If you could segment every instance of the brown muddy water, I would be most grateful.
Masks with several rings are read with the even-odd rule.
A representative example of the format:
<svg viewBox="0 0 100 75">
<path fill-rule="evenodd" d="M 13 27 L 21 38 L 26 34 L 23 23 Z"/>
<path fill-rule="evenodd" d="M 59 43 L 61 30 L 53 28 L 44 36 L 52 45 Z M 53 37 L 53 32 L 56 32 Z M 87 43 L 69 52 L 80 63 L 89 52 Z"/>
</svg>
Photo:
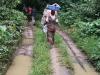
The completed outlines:
<svg viewBox="0 0 100 75">
<path fill-rule="evenodd" d="M 11 66 L 7 72 L 6 75 L 29 75 L 29 71 L 31 70 L 32 62 L 32 58 L 31 58 L 28 56 L 20 55 L 15 57 Z"/>
<path fill-rule="evenodd" d="M 17 50 L 16 50 L 12 64 L 9 68 L 6 74 L 7 75 L 29 75 L 30 71 L 31 71 L 32 63 L 32 56 L 33 52 L 32 54 L 33 48 L 33 29 L 32 28 L 34 27 L 30 26 L 26 26 L 25 29 L 25 31 L 23 33 L 22 43 L 21 44 Z"/>
</svg>

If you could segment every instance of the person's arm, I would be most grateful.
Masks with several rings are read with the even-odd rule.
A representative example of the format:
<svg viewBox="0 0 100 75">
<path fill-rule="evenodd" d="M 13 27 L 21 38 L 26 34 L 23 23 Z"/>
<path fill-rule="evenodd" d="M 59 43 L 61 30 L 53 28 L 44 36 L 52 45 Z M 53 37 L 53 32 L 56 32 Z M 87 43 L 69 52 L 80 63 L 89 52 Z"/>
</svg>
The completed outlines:
<svg viewBox="0 0 100 75">
<path fill-rule="evenodd" d="M 58 23 L 59 22 L 58 17 L 57 15 L 56 17 L 56 22 Z"/>
<path fill-rule="evenodd" d="M 58 14 L 56 10 L 55 17 L 56 15 L 56 20 L 54 20 L 58 23 L 59 22 L 58 18 Z"/>
<path fill-rule="evenodd" d="M 44 20 L 42 16 L 41 23 L 42 27 L 44 24 Z"/>
<path fill-rule="evenodd" d="M 41 24 L 44 25 L 46 24 L 46 16 L 44 14 L 41 20 Z"/>
</svg>

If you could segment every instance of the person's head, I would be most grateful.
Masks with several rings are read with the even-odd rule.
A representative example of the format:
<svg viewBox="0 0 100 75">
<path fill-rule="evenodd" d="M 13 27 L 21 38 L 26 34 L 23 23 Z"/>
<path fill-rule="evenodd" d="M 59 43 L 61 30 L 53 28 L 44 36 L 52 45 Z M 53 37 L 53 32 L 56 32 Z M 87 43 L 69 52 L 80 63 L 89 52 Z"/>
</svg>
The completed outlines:
<svg viewBox="0 0 100 75">
<path fill-rule="evenodd" d="M 51 10 L 51 15 L 55 15 L 55 11 L 53 10 Z"/>
</svg>

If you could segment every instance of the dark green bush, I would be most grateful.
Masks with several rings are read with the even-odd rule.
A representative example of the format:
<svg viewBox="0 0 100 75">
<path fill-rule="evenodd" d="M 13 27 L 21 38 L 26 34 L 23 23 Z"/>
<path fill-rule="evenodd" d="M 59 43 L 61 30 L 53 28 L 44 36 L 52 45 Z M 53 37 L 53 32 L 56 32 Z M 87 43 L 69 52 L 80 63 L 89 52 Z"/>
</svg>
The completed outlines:
<svg viewBox="0 0 100 75">
<path fill-rule="evenodd" d="M 9 63 L 13 53 L 18 43 L 21 38 L 21 33 L 23 30 L 25 23 L 26 16 L 21 12 L 18 11 L 13 9 L 6 8 L 4 7 L 5 8 L 0 7 L 0 75 L 4 75 L 5 72 L 7 68 L 8 64 Z"/>
<path fill-rule="evenodd" d="M 74 24 L 77 18 L 77 16 L 78 14 L 72 11 L 70 11 L 65 13 L 61 12 L 61 14 L 59 16 L 60 22 L 62 25 L 70 27 L 70 26 Z"/>
<path fill-rule="evenodd" d="M 0 0 L 0 7 L 3 7 L 1 6 L 8 8 L 14 8 L 19 4 L 21 3 L 21 0 Z"/>
<path fill-rule="evenodd" d="M 20 21 L 21 20 L 25 20 L 26 18 L 23 13 L 16 10 L 3 7 L 0 7 L 0 20 L 15 20 Z"/>
<path fill-rule="evenodd" d="M 100 34 L 100 19 L 98 19 L 92 22 L 82 22 L 82 21 L 75 23 L 76 25 L 76 27 L 78 27 L 80 32 L 80 36 L 81 34 L 84 38 L 86 36 L 90 36 L 94 35 L 99 36 Z"/>
</svg>

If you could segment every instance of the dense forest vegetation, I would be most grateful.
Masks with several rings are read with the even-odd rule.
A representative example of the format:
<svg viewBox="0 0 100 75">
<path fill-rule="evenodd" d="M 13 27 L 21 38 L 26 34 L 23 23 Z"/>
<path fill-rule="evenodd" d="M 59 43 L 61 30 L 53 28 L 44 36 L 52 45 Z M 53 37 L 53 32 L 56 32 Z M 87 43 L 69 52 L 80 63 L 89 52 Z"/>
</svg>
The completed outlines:
<svg viewBox="0 0 100 75">
<path fill-rule="evenodd" d="M 98 0 L 68 0 L 64 1 L 66 2 L 62 1 L 62 12 L 59 13 L 61 13 L 60 15 L 60 19 L 61 27 L 63 24 L 64 28 L 66 27 L 65 31 L 66 29 L 67 31 L 73 39 L 82 50 L 88 57 L 89 62 L 91 62 L 94 67 L 95 67 L 97 71 L 100 71 L 100 37 L 99 39 L 100 33 L 100 17 L 99 19 L 100 15 L 100 1 Z"/>
<path fill-rule="evenodd" d="M 21 37 L 21 33 L 23 29 L 24 24 L 23 24 L 26 17 L 23 13 L 18 11 L 15 9 L 17 5 L 22 1 L 18 0 L 0 0 L 0 75 L 4 75 L 5 70 L 6 71 L 8 64 L 10 64 L 11 58 L 15 49 L 17 44 Z"/>
<path fill-rule="evenodd" d="M 60 12 L 59 13 L 60 27 L 65 29 L 70 35 L 77 44 L 79 48 L 83 49 L 82 50 L 88 57 L 89 62 L 91 62 L 98 72 L 99 70 L 100 72 L 100 37 L 99 39 L 100 33 L 100 0 L 28 0 L 28 3 L 27 0 L 0 0 L 0 71 L 2 71 L 3 73 L 5 69 L 7 66 L 7 62 L 8 64 L 10 60 L 9 60 L 11 56 L 13 51 L 15 48 L 18 41 L 21 37 L 21 32 L 22 32 L 26 17 L 21 11 L 22 11 L 23 5 L 29 6 L 33 7 L 33 6 L 37 8 L 37 11 L 43 11 L 43 10 L 47 3 L 51 4 L 55 2 L 56 2 L 60 4 L 62 8 Z M 0 75 L 2 75 L 2 73 L 0 72 Z"/>
</svg>

